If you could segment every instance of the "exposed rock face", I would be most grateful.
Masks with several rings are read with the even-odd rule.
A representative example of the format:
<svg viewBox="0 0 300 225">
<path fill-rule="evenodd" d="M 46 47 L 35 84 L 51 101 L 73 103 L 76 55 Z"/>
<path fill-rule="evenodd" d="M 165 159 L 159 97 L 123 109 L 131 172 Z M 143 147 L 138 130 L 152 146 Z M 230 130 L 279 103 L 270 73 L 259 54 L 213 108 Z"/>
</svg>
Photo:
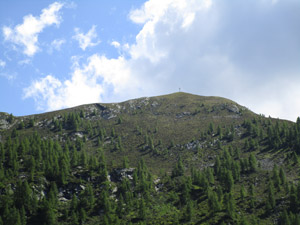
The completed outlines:
<svg viewBox="0 0 300 225">
<path fill-rule="evenodd" d="M 85 186 L 75 183 L 69 183 L 63 187 L 59 188 L 59 192 L 58 195 L 61 201 L 70 200 L 72 198 L 73 194 L 78 195 L 83 190 L 85 190 Z"/>
<path fill-rule="evenodd" d="M 154 101 L 151 105 L 152 107 L 156 107 L 160 105 L 159 104 L 157 101 Z"/>
<path fill-rule="evenodd" d="M 240 112 L 239 108 L 237 107 L 239 106 L 232 104 L 234 105 L 227 105 L 227 107 L 226 107 L 228 111 L 239 114 Z"/>
<path fill-rule="evenodd" d="M 178 119 L 183 117 L 186 116 L 190 116 L 191 114 L 191 112 L 183 112 L 178 114 L 177 113 L 176 118 L 178 118 Z"/>
<path fill-rule="evenodd" d="M 118 116 L 115 114 L 120 113 L 116 110 L 112 110 L 114 109 L 107 108 L 107 109 L 101 112 L 101 117 L 108 120 L 114 118 Z"/>
<path fill-rule="evenodd" d="M 99 104 L 95 104 L 95 106 L 91 107 L 88 108 L 91 113 L 92 109 L 93 111 L 97 111 L 98 109 L 98 112 L 102 118 L 109 120 L 118 116 L 116 115 L 120 113 L 120 108 L 119 104 L 113 104 L 111 105 L 115 106 L 115 110 L 113 107 L 107 107 L 104 105 L 97 103 Z"/>
<path fill-rule="evenodd" d="M 0 129 L 9 129 L 11 125 L 8 120 L 9 116 L 7 113 L 0 113 Z"/>
<path fill-rule="evenodd" d="M 9 122 L 5 119 L 0 119 L 0 129 L 8 129 L 9 127 Z"/>
<path fill-rule="evenodd" d="M 130 109 L 139 109 L 143 107 L 143 106 L 147 106 L 149 103 L 150 98 L 146 97 L 144 97 L 142 98 L 130 100 L 128 102 Z M 154 104 L 153 107 L 155 107 L 158 105 Z"/>
<path fill-rule="evenodd" d="M 133 173 L 135 169 L 136 168 L 126 168 L 122 169 L 116 169 L 110 174 L 111 178 L 112 181 L 114 182 L 118 182 L 123 181 L 121 180 L 128 178 L 126 179 L 132 180 L 133 178 Z"/>
</svg>

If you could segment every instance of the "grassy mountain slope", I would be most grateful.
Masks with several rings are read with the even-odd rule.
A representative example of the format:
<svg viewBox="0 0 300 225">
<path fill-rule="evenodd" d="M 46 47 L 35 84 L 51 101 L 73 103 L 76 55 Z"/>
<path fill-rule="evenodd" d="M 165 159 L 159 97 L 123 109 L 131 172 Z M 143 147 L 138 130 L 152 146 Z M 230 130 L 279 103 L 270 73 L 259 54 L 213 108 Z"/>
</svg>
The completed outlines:
<svg viewBox="0 0 300 225">
<path fill-rule="evenodd" d="M 258 115 L 230 100 L 217 97 L 204 97 L 180 92 L 156 97 L 135 99 L 120 103 L 104 104 L 90 104 L 53 112 L 22 117 L 15 117 L 4 113 L 0 113 L 1 166 L 0 170 L 1 206 L 1 221 L 16 223 L 13 219 L 19 217 L 29 224 L 53 223 L 70 224 L 128 224 L 132 223 L 143 224 L 169 223 L 206 224 L 263 224 L 284 223 L 288 220 L 298 221 L 297 211 L 300 200 L 297 182 L 299 169 L 298 154 L 300 150 L 299 143 L 300 121 L 296 123 L 270 118 Z M 18 196 L 19 191 L 27 189 L 29 205 L 25 203 L 24 197 Z M 8 214 L 16 214 L 14 218 L 9 218 Z"/>
</svg>

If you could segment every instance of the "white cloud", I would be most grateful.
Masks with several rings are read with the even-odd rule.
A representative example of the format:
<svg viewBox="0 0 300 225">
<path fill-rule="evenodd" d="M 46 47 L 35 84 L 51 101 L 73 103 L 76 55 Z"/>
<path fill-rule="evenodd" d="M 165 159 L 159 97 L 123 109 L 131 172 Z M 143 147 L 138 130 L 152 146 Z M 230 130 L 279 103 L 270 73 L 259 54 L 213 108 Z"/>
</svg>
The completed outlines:
<svg viewBox="0 0 300 225">
<path fill-rule="evenodd" d="M 54 107 L 52 106 L 60 103 L 56 102 L 61 98 L 57 97 L 60 93 L 57 92 L 57 89 L 62 86 L 62 83 L 51 75 L 49 75 L 44 78 L 33 82 L 30 87 L 29 87 L 24 90 L 25 93 L 24 98 L 33 97 L 36 102 L 38 103 L 37 105 L 37 109 L 39 110 L 43 110 L 46 104 L 48 108 Z"/>
<path fill-rule="evenodd" d="M 143 24 L 150 22 L 153 24 L 160 21 L 163 18 L 170 13 L 180 14 L 182 16 L 175 18 L 180 20 L 182 26 L 187 26 L 193 21 L 194 13 L 201 9 L 206 9 L 210 8 L 212 4 L 212 0 L 203 0 L 199 1 L 195 0 L 188 1 L 176 0 L 150 0 L 145 3 L 140 9 L 133 10 L 130 14 L 130 18 L 133 22 Z"/>
<path fill-rule="evenodd" d="M 115 41 L 112 41 L 111 44 L 113 46 L 116 48 L 120 48 L 120 46 L 121 46 L 119 42 Z"/>
<path fill-rule="evenodd" d="M 23 53 L 28 56 L 32 56 L 39 50 L 38 43 L 38 35 L 42 32 L 45 27 L 50 26 L 54 24 L 59 25 L 61 21 L 61 18 L 59 14 L 60 9 L 63 7 L 63 3 L 55 2 L 47 7 L 49 8 L 43 9 L 39 17 L 35 17 L 30 14 L 23 18 L 23 23 L 18 25 L 13 28 L 5 26 L 2 29 L 4 36 L 5 40 L 11 42 L 16 45 L 23 46 L 24 48 Z"/>
<path fill-rule="evenodd" d="M 70 9 L 76 9 L 77 8 L 77 4 L 75 2 L 71 1 L 72 2 L 66 1 L 64 1 L 64 7 Z"/>
<path fill-rule="evenodd" d="M 234 1 L 195 1 L 191 0 L 179 1 L 169 1 L 149 0 L 139 9 L 133 10 L 130 15 L 132 21 L 144 25 L 136 38 L 136 43 L 130 46 L 131 59 L 128 60 L 135 77 L 139 77 L 147 87 L 143 88 L 146 94 L 154 95 L 176 91 L 180 87 L 188 92 L 205 95 L 217 95 L 233 99 L 259 113 L 294 120 L 300 115 L 298 98 L 294 97 L 300 95 L 300 82 L 298 78 L 300 74 L 299 63 L 299 53 L 294 49 L 300 49 L 300 32 L 298 28 L 300 19 L 300 2 L 294 1 L 281 1 L 261 0 L 238 3 Z M 283 82 L 283 80 L 293 80 L 293 82 Z"/>
<path fill-rule="evenodd" d="M 17 76 L 18 75 L 14 72 L 15 73 L 1 72 L 0 75 L 0 77 L 3 77 L 10 81 L 15 80 Z"/>
<path fill-rule="evenodd" d="M 20 60 L 18 63 L 18 65 L 27 65 L 31 63 L 32 61 L 31 60 L 27 58 L 28 59 Z"/>
<path fill-rule="evenodd" d="M 66 43 L 66 40 L 64 39 L 56 39 L 52 41 L 51 44 L 51 45 L 55 50 L 60 51 L 62 45 Z"/>
<path fill-rule="evenodd" d="M 164 94 L 177 91 L 179 87 L 185 91 L 202 95 L 212 95 L 230 98 L 258 113 L 293 120 L 300 115 L 299 101 L 300 97 L 300 70 L 299 65 L 300 33 L 299 27 L 300 15 L 300 1 L 278 1 L 276 5 L 272 0 L 237 1 L 223 0 L 149 0 L 139 9 L 133 10 L 128 17 L 134 22 L 143 25 L 140 31 L 136 36 L 135 44 L 127 45 L 127 58 L 123 57 L 121 52 L 119 58 L 111 59 L 104 56 L 94 55 L 89 58 L 86 64 L 75 63 L 71 78 L 56 88 L 54 95 L 48 95 L 47 100 L 56 104 L 46 104 L 47 110 L 71 106 L 96 101 L 104 101 L 108 102 L 123 100 L 135 97 Z M 29 97 L 44 96 L 43 91 L 37 89 L 34 94 L 25 95 Z M 113 43 L 114 47 L 125 49 L 121 44 Z M 32 91 L 37 88 L 31 86 Z"/>
<path fill-rule="evenodd" d="M 66 40 L 64 39 L 55 39 L 55 41 L 54 39 L 48 47 L 48 51 L 47 49 L 48 54 L 52 54 L 54 50 L 59 51 L 61 50 L 62 45 L 66 43 Z"/>
<path fill-rule="evenodd" d="M 39 80 L 33 82 L 30 87 L 24 89 L 24 98 L 32 97 L 35 101 L 39 110 L 53 110 L 89 103 L 100 102 L 109 95 L 109 89 L 113 88 L 113 92 L 114 96 L 124 93 L 128 87 L 133 86 L 134 82 L 129 83 L 130 81 L 130 73 L 127 67 L 125 59 L 121 57 L 117 59 L 107 59 L 105 56 L 93 55 L 87 59 L 87 64 L 80 67 L 78 62 L 74 59 L 73 71 L 70 79 L 63 82 L 60 81 L 51 75 L 49 75 Z"/>
<path fill-rule="evenodd" d="M 92 47 L 97 45 L 100 44 L 100 40 L 95 40 L 97 41 L 93 42 L 94 39 L 97 39 L 96 27 L 94 24 L 91 29 L 85 34 L 80 32 L 79 28 L 75 28 L 75 33 L 77 34 L 72 37 L 79 42 L 79 45 L 81 49 L 85 51 L 87 47 Z"/>
<path fill-rule="evenodd" d="M 4 68 L 6 66 L 6 62 L 0 59 L 0 68 Z"/>
<path fill-rule="evenodd" d="M 110 44 L 118 50 L 118 52 L 119 56 L 123 56 L 127 55 L 126 56 L 128 55 L 128 51 L 130 47 L 128 43 L 122 44 L 122 46 L 119 42 L 115 41 L 112 41 Z"/>
<path fill-rule="evenodd" d="M 212 0 L 204 0 L 200 1 L 192 0 L 188 0 L 184 1 L 180 0 L 149 0 L 139 9 L 133 10 L 130 14 L 130 18 L 134 23 L 143 23 L 143 28 L 136 37 L 136 45 L 131 46 L 130 53 L 133 59 L 144 58 L 148 59 L 153 63 L 160 61 L 163 58 L 167 58 L 168 50 L 167 51 L 168 45 L 174 43 L 162 43 L 162 41 L 158 39 L 160 34 L 165 39 L 166 36 L 171 39 L 176 39 L 172 36 L 177 32 L 184 32 L 194 23 L 195 13 L 208 11 L 212 4 Z"/>
</svg>

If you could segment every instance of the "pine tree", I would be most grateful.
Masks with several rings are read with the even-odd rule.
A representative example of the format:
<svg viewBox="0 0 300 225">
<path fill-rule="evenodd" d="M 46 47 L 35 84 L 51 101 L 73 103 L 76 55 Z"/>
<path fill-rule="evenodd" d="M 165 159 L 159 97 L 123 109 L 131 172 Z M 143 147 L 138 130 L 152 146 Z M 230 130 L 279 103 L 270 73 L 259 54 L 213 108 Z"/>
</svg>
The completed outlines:
<svg viewBox="0 0 300 225">
<path fill-rule="evenodd" d="M 249 141 L 247 140 L 246 140 L 244 145 L 244 149 L 248 150 L 250 147 Z"/>
<path fill-rule="evenodd" d="M 255 198 L 255 193 L 254 186 L 255 185 L 251 184 L 249 189 L 250 203 L 250 207 L 253 209 L 254 208 L 256 203 Z"/>
<path fill-rule="evenodd" d="M 175 167 L 172 172 L 172 177 L 181 176 L 184 174 L 184 168 L 181 158 L 179 158 L 177 163 Z"/>
<path fill-rule="evenodd" d="M 257 161 L 255 156 L 252 152 L 249 157 L 249 163 L 250 169 L 252 172 L 256 172 L 257 168 Z"/>
<path fill-rule="evenodd" d="M 15 220 L 16 218 L 15 225 L 22 225 L 21 218 L 19 211 L 17 210 L 16 215 L 16 217 Z"/>
<path fill-rule="evenodd" d="M 273 168 L 272 175 L 273 173 L 272 178 L 272 179 L 274 183 L 274 185 L 278 191 L 280 188 L 280 183 L 281 183 L 280 179 L 277 165 L 275 163 L 275 166 Z"/>
<path fill-rule="evenodd" d="M 81 151 L 81 155 L 80 162 L 83 167 L 86 168 L 88 159 L 87 160 L 87 156 L 86 151 L 82 150 L 84 151 Z"/>
<path fill-rule="evenodd" d="M 220 202 L 219 202 L 217 194 L 213 191 L 209 189 L 208 192 L 208 204 L 210 209 L 213 213 L 213 214 L 219 211 L 220 211 L 221 207 Z"/>
<path fill-rule="evenodd" d="M 211 134 L 212 134 L 214 130 L 214 126 L 211 122 L 209 125 L 208 133 Z"/>
<path fill-rule="evenodd" d="M 87 218 L 86 210 L 85 212 L 84 208 L 81 208 L 80 211 L 80 219 L 82 225 L 86 220 Z"/>
<path fill-rule="evenodd" d="M 72 210 L 71 215 L 71 224 L 74 225 L 79 225 L 79 219 L 76 211 L 74 210 Z"/>
<path fill-rule="evenodd" d="M 188 182 L 184 182 L 182 186 L 182 193 L 181 202 L 184 206 L 185 205 L 189 202 L 190 198 L 190 189 L 187 183 Z"/>
<path fill-rule="evenodd" d="M 220 137 L 221 140 L 223 138 L 222 131 L 221 127 L 218 125 L 217 130 L 217 135 L 221 136 Z"/>
<path fill-rule="evenodd" d="M 279 219 L 279 223 L 277 224 L 282 225 L 291 225 L 290 219 L 288 214 L 286 210 L 286 208 L 281 214 Z"/>
<path fill-rule="evenodd" d="M 184 219 L 187 221 L 191 221 L 193 216 L 193 210 L 194 212 L 193 206 L 193 202 L 191 201 L 189 201 L 186 206 L 185 209 L 184 215 Z"/>
<path fill-rule="evenodd" d="M 95 199 L 94 192 L 92 186 L 88 184 L 86 188 L 81 192 L 80 197 L 80 208 L 83 208 L 89 211 L 92 210 L 95 204 Z"/>
<path fill-rule="evenodd" d="M 139 216 L 140 219 L 144 220 L 146 216 L 146 208 L 145 203 L 143 198 L 141 198 L 139 202 L 138 212 Z"/>
<path fill-rule="evenodd" d="M 221 204 L 221 202 L 223 198 L 223 191 L 221 186 L 219 184 L 217 187 L 217 192 L 218 200 Z"/>
<path fill-rule="evenodd" d="M 281 167 L 280 166 L 279 177 L 280 175 L 280 180 L 282 185 L 285 185 L 286 181 L 286 175 L 283 168 Z"/>
<path fill-rule="evenodd" d="M 213 173 L 213 169 L 211 168 L 207 168 L 206 171 L 206 175 L 208 180 L 210 184 L 214 184 L 215 182 Z"/>
<path fill-rule="evenodd" d="M 269 212 L 273 209 L 274 209 L 276 201 L 275 203 L 275 201 L 274 186 L 272 181 L 269 182 L 268 191 L 267 200 L 266 204 L 266 208 L 267 212 Z"/>
<path fill-rule="evenodd" d="M 111 137 L 116 137 L 116 133 L 114 128 L 112 128 L 111 133 Z"/>
<path fill-rule="evenodd" d="M 26 221 L 27 223 L 26 219 L 27 221 L 26 214 L 24 207 L 22 207 L 20 211 L 20 215 L 21 223 L 22 225 L 26 225 Z"/>
<path fill-rule="evenodd" d="M 234 184 L 234 180 L 232 174 L 233 173 L 229 170 L 227 170 L 227 172 L 225 174 L 225 187 L 228 192 L 231 192 L 233 188 Z"/>
<path fill-rule="evenodd" d="M 45 224 L 50 225 L 54 225 L 58 224 L 56 222 L 56 215 L 50 203 L 46 200 L 44 200 L 42 206 L 42 217 L 44 221 Z"/>
<path fill-rule="evenodd" d="M 30 159 L 29 172 L 30 170 L 30 180 L 33 181 L 34 179 L 35 172 L 36 168 L 36 164 L 35 160 L 33 156 L 31 156 Z"/>
<path fill-rule="evenodd" d="M 250 225 L 250 224 L 246 217 L 245 218 L 243 214 L 240 220 L 239 225 Z M 251 225 L 252 225 L 252 224 L 251 223 Z"/>
<path fill-rule="evenodd" d="M 246 196 L 246 191 L 244 187 L 244 185 L 241 186 L 240 195 L 242 200 L 244 200 Z"/>
<path fill-rule="evenodd" d="M 233 196 L 231 192 L 229 193 L 227 193 L 224 198 L 225 198 L 224 200 L 227 214 L 230 218 L 234 219 L 236 217 L 235 212 L 235 201 Z"/>
<path fill-rule="evenodd" d="M 76 211 L 78 206 L 78 200 L 75 194 L 73 194 L 71 202 L 70 208 L 72 211 Z"/>
<path fill-rule="evenodd" d="M 219 156 L 217 155 L 214 166 L 214 171 L 217 176 L 221 175 L 220 174 L 220 172 L 221 162 Z"/>
<path fill-rule="evenodd" d="M 298 205 L 298 201 L 299 201 L 297 197 L 297 193 L 296 189 L 292 183 L 289 197 L 290 205 L 290 210 L 295 213 L 297 212 Z"/>
</svg>

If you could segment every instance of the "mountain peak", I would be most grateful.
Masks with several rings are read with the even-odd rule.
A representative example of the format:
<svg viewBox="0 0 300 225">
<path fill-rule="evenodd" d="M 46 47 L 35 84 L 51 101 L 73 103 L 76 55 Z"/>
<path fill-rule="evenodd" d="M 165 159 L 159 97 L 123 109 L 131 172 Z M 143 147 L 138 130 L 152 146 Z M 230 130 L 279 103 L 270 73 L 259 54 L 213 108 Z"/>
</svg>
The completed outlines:
<svg viewBox="0 0 300 225">
<path fill-rule="evenodd" d="M 275 218 L 280 220 L 276 207 L 288 209 L 291 201 L 288 191 L 300 189 L 300 184 L 296 189 L 294 185 L 298 178 L 300 145 L 298 136 L 300 132 L 299 124 L 262 117 L 228 99 L 217 97 L 208 97 L 179 92 L 171 94 L 153 97 L 145 97 L 118 103 L 99 103 L 83 105 L 67 109 L 35 115 L 16 117 L 0 112 L 0 199 L 3 204 L 0 208 L 0 212 L 8 213 L 3 206 L 8 205 L 13 209 L 11 213 L 24 207 L 27 223 L 47 223 L 38 215 L 58 212 L 53 216 L 60 224 L 78 224 L 78 219 L 74 222 L 74 218 L 86 217 L 86 224 L 100 224 L 108 218 L 112 224 L 145 222 L 150 224 L 165 223 L 189 223 L 202 224 L 204 220 L 209 224 L 219 224 L 225 220 L 227 224 L 239 223 L 245 219 L 234 213 L 238 210 L 243 215 L 259 218 L 262 224 L 272 224 Z M 233 208 L 228 209 L 227 201 L 235 202 Z M 191 207 L 193 213 L 188 221 L 186 216 Z M 5 216 L 5 224 L 14 224 Z M 148 212 L 142 218 L 143 209 Z M 274 197 L 274 186 L 278 196 Z M 269 174 L 272 169 L 272 179 Z M 280 173 L 277 165 L 281 166 Z"/>
</svg>

